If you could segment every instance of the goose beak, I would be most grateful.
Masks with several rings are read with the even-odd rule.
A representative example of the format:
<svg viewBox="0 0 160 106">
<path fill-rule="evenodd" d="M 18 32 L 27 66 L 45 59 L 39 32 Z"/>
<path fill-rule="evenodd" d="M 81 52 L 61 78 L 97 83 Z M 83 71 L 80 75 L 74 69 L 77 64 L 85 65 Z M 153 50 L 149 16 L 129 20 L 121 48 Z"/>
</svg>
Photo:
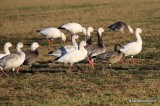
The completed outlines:
<svg viewBox="0 0 160 106">
<path fill-rule="evenodd" d="M 43 47 L 39 45 L 39 48 L 41 48 Z"/>
</svg>

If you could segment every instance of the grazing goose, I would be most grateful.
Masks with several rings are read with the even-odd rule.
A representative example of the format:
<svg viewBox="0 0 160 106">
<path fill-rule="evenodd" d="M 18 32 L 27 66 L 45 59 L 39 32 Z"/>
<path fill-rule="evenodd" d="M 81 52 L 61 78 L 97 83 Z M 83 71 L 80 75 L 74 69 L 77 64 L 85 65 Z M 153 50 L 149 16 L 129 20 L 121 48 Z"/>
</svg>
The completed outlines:
<svg viewBox="0 0 160 106">
<path fill-rule="evenodd" d="M 32 64 L 36 62 L 38 60 L 39 56 L 39 51 L 36 49 L 40 47 L 38 43 L 37 42 L 33 42 L 35 43 L 32 43 L 31 48 L 31 50 L 28 50 L 24 52 L 26 56 L 25 59 L 24 63 L 22 64 L 27 65 L 29 65 L 31 69 L 32 72 Z"/>
<path fill-rule="evenodd" d="M 82 32 L 85 36 L 86 34 L 86 28 L 81 26 L 79 23 L 67 23 L 63 25 L 57 28 L 59 29 L 63 29 L 69 31 L 72 35 L 78 33 Z"/>
<path fill-rule="evenodd" d="M 86 40 L 87 45 L 92 45 L 92 39 L 91 32 L 95 31 L 92 27 L 88 27 L 87 30 L 87 35 L 86 33 L 87 37 L 87 42 Z"/>
<path fill-rule="evenodd" d="M 106 61 L 108 62 L 110 66 L 115 63 L 121 60 L 124 55 L 119 49 L 122 47 L 120 46 L 122 45 L 119 44 L 115 45 L 114 50 L 115 51 L 110 52 L 106 52 L 101 54 L 97 56 L 96 57 L 97 60 L 101 60 Z"/>
<path fill-rule="evenodd" d="M 38 33 L 44 36 L 45 36 L 46 40 L 47 40 L 49 45 L 51 44 L 52 41 L 53 43 L 53 39 L 57 38 L 61 38 L 65 43 L 66 39 L 66 35 L 65 37 L 64 33 L 60 32 L 60 30 L 56 28 L 46 28 L 38 30 L 37 31 Z"/>
<path fill-rule="evenodd" d="M 9 54 L 10 54 L 9 48 L 13 46 L 10 42 L 6 42 L 4 46 L 4 50 L 5 54 L 0 54 L 0 58 L 1 58 Z"/>
<path fill-rule="evenodd" d="M 23 63 L 25 59 L 25 53 L 20 49 L 23 48 L 23 43 L 21 42 L 20 41 L 17 45 L 16 49 L 17 49 L 18 54 L 10 54 L 6 56 L 1 58 L 0 61 L 0 68 L 3 73 L 7 76 L 8 76 L 4 71 L 4 69 L 8 69 L 8 68 L 13 70 L 14 72 L 15 68 L 16 68 L 23 64 Z M 19 71 L 18 69 L 17 71 Z"/>
<path fill-rule="evenodd" d="M 118 49 L 123 53 L 124 53 L 125 56 L 131 56 L 132 60 L 133 64 L 134 63 L 133 56 L 136 55 L 141 52 L 142 48 L 142 40 L 140 34 L 141 32 L 142 34 L 142 30 L 139 28 L 137 28 L 135 32 L 135 33 L 137 40 L 137 41 L 129 43 L 126 45 L 122 47 L 124 48 Z"/>
<path fill-rule="evenodd" d="M 119 21 L 120 22 L 115 22 L 115 23 L 107 27 L 110 28 L 108 29 L 115 31 L 123 33 L 125 29 L 129 30 L 130 33 L 133 33 L 133 30 L 130 26 L 123 22 Z"/>
<path fill-rule="evenodd" d="M 87 50 L 83 47 L 86 46 L 86 42 L 84 41 L 82 41 L 79 46 L 79 49 L 78 50 L 74 50 L 68 53 L 67 53 L 63 56 L 57 60 L 57 62 L 70 63 L 70 66 L 68 71 L 66 72 L 71 73 L 72 73 L 71 70 L 72 65 L 77 62 L 81 61 L 85 59 L 87 55 Z"/>
<path fill-rule="evenodd" d="M 78 49 L 78 46 L 76 42 L 76 38 L 77 39 L 80 37 L 77 35 L 73 35 L 72 38 L 72 44 L 74 45 L 67 45 L 62 47 L 55 51 L 51 51 L 50 50 L 49 55 L 57 56 L 55 57 L 60 57 L 66 54 L 67 53 L 72 51 Z"/>
<path fill-rule="evenodd" d="M 98 32 L 97 36 L 98 34 L 98 44 L 94 44 L 94 45 L 87 46 L 87 49 L 86 47 L 88 54 L 88 58 L 86 59 L 90 62 L 89 63 L 92 67 L 94 70 L 94 64 L 92 56 L 93 57 L 94 57 L 105 52 L 106 51 L 104 43 L 103 44 L 102 34 L 104 31 L 104 29 L 103 28 L 99 28 L 97 34 Z"/>
</svg>

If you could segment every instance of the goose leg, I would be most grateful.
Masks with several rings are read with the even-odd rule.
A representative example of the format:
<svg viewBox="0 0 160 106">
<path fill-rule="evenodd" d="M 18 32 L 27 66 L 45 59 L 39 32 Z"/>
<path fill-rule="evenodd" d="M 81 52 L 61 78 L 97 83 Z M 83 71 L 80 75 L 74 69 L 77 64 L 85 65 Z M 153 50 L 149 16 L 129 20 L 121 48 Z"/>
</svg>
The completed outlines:
<svg viewBox="0 0 160 106">
<path fill-rule="evenodd" d="M 51 41 L 47 38 L 45 39 L 48 41 L 48 45 L 52 44 L 51 43 Z"/>
<path fill-rule="evenodd" d="M 6 72 L 3 71 L 5 70 L 2 70 L 3 74 L 7 77 L 9 77 L 8 73 L 7 75 Z"/>
<path fill-rule="evenodd" d="M 19 66 L 16 70 L 16 74 L 19 74 L 20 67 L 19 69 Z"/>
<path fill-rule="evenodd" d="M 89 67 L 93 66 L 92 65 L 92 62 L 88 56 L 86 60 L 89 62 Z"/>
<path fill-rule="evenodd" d="M 72 63 L 67 71 L 67 73 L 71 74 L 72 72 L 71 73 Z"/>
</svg>

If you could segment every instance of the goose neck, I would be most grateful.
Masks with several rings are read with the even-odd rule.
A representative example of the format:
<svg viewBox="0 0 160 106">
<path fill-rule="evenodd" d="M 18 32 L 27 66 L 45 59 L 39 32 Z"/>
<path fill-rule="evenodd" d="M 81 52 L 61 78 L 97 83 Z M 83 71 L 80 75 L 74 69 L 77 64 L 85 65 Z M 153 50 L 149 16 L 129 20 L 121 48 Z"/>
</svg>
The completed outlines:
<svg viewBox="0 0 160 106">
<path fill-rule="evenodd" d="M 100 32 L 96 33 L 98 34 L 98 45 L 102 47 L 104 46 L 102 37 L 102 33 Z"/>
<path fill-rule="evenodd" d="M 142 40 L 140 35 L 139 32 L 134 33 L 136 34 L 137 42 L 141 44 L 142 44 Z"/>
<path fill-rule="evenodd" d="M 5 54 L 10 54 L 9 47 L 5 46 L 4 47 Z"/>
<path fill-rule="evenodd" d="M 76 39 L 72 37 L 72 43 L 75 48 L 78 49 L 78 46 L 76 42 Z"/>
</svg>

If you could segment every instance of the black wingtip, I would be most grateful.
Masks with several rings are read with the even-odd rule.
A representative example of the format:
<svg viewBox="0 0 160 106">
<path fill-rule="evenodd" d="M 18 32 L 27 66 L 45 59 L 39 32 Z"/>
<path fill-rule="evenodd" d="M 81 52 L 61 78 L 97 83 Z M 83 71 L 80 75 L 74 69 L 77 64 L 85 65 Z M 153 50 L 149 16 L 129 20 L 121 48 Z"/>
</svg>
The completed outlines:
<svg viewBox="0 0 160 106">
<path fill-rule="evenodd" d="M 49 53 L 48 51 L 48 54 L 52 54 L 53 52 L 54 51 L 50 51 Z"/>
<path fill-rule="evenodd" d="M 40 30 L 36 30 L 36 32 L 40 32 L 42 30 L 38 29 Z"/>
<path fill-rule="evenodd" d="M 59 28 L 58 26 L 58 29 L 62 29 L 64 30 L 66 29 L 60 26 Z"/>
</svg>

